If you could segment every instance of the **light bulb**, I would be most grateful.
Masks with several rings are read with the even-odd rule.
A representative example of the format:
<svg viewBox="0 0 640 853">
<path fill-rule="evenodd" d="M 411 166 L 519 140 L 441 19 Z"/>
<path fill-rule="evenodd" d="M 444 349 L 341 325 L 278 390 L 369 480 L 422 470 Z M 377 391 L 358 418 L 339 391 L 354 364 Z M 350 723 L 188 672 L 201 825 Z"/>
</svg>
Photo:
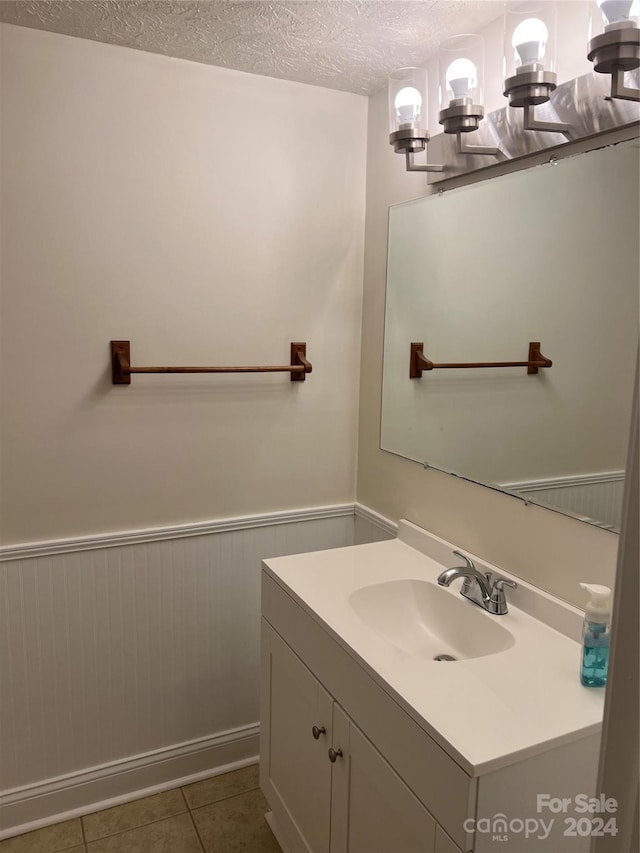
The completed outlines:
<svg viewBox="0 0 640 853">
<path fill-rule="evenodd" d="M 448 67 L 445 76 L 447 87 L 451 89 L 455 98 L 465 98 L 470 96 L 470 91 L 475 89 L 478 85 L 477 72 L 476 67 L 472 61 L 465 58 L 458 58 L 451 63 Z"/>
<path fill-rule="evenodd" d="M 519 56 L 523 66 L 539 62 L 543 59 L 548 38 L 548 30 L 544 22 L 536 18 L 530 18 L 523 21 L 515 28 L 512 39 L 512 44 Z"/>
<path fill-rule="evenodd" d="M 396 94 L 394 103 L 398 120 L 402 124 L 417 122 L 420 117 L 422 104 L 422 97 L 419 91 L 414 87 L 408 86 L 403 88 Z"/>
<path fill-rule="evenodd" d="M 631 16 L 631 9 L 633 5 L 633 0 L 597 0 L 597 4 L 608 24 L 616 23 L 629 20 Z"/>
</svg>

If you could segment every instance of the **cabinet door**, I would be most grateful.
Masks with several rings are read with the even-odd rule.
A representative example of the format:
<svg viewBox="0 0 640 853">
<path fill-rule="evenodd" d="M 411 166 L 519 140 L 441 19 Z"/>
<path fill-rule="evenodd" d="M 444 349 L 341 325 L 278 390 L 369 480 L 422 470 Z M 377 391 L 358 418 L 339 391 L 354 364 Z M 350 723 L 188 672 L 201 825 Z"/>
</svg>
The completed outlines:
<svg viewBox="0 0 640 853">
<path fill-rule="evenodd" d="M 332 765 L 332 802 L 331 853 L 429 853 L 434 852 L 436 822 L 418 799 L 339 706 L 334 704 L 333 749 L 343 751 Z"/>
<path fill-rule="evenodd" d="M 262 625 L 261 750 L 260 780 L 262 788 L 271 807 L 283 841 L 291 853 L 328 853 L 330 836 L 331 780 L 331 764 L 328 758 L 328 749 L 331 743 L 333 700 L 307 668 L 264 619 Z M 313 726 L 327 731 L 314 738 Z"/>
</svg>

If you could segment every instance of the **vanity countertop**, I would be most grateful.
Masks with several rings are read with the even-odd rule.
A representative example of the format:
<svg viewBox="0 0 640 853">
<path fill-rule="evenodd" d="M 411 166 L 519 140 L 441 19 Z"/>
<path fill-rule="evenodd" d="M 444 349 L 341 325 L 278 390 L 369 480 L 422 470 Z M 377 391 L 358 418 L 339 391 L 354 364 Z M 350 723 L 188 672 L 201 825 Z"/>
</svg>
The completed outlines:
<svg viewBox="0 0 640 853">
<path fill-rule="evenodd" d="M 362 620 L 349 603 L 351 594 L 364 587 L 393 580 L 412 579 L 434 583 L 443 569 L 461 563 L 452 553 L 453 546 L 409 523 L 400 522 L 399 539 L 265 560 L 263 564 L 267 574 L 337 641 L 470 776 L 477 776 L 598 732 L 601 728 L 605 690 L 583 687 L 579 681 L 581 611 L 517 579 L 518 591 L 508 590 L 509 612 L 503 616 L 493 616 L 463 599 L 463 604 L 475 610 L 480 617 L 497 621 L 515 637 L 512 647 L 498 653 L 443 663 L 410 655 L 391 644 Z M 460 598 L 460 580 L 442 592 Z M 478 568 L 511 576 L 477 559 Z"/>
</svg>

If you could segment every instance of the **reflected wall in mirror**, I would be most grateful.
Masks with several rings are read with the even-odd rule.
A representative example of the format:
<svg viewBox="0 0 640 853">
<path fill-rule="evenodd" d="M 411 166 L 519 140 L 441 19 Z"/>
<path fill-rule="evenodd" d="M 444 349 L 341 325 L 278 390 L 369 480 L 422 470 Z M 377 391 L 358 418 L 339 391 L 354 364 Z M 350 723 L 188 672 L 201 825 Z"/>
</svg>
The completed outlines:
<svg viewBox="0 0 640 853">
<path fill-rule="evenodd" d="M 639 143 L 637 139 L 390 208 L 383 380 L 381 448 L 405 457 L 511 493 L 617 531 L 619 527 L 638 337 L 639 299 Z M 542 354 L 554 363 L 530 376 L 525 367 L 424 370 L 421 378 L 409 378 L 411 342 L 424 342 L 424 355 L 434 363 L 526 361 L 530 342 L 540 341 Z"/>
</svg>

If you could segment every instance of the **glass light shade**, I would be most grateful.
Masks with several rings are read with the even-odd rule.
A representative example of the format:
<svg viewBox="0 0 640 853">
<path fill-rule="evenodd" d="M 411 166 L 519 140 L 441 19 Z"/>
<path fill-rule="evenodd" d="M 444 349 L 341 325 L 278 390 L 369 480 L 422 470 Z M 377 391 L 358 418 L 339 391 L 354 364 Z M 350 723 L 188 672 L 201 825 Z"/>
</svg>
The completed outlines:
<svg viewBox="0 0 640 853">
<path fill-rule="evenodd" d="M 427 122 L 427 74 L 424 68 L 403 68 L 390 75 L 388 83 L 389 107 L 389 132 L 393 133 L 397 131 L 412 128 L 426 130 Z"/>
<path fill-rule="evenodd" d="M 505 51 L 504 55 L 505 77 L 511 77 L 521 68 L 534 66 L 551 72 L 555 71 L 556 13 L 555 2 L 539 2 L 508 5 L 505 15 Z"/>
<path fill-rule="evenodd" d="M 462 34 L 450 37 L 441 44 L 439 50 L 439 101 L 441 109 L 445 109 L 454 101 L 458 102 L 462 99 L 470 99 L 474 104 L 483 105 L 484 49 L 482 36 L 472 34 Z"/>
<path fill-rule="evenodd" d="M 589 39 L 608 31 L 633 26 L 637 27 L 640 22 L 640 0 L 596 0 L 592 0 L 590 7 L 591 14 L 588 35 Z"/>
</svg>

